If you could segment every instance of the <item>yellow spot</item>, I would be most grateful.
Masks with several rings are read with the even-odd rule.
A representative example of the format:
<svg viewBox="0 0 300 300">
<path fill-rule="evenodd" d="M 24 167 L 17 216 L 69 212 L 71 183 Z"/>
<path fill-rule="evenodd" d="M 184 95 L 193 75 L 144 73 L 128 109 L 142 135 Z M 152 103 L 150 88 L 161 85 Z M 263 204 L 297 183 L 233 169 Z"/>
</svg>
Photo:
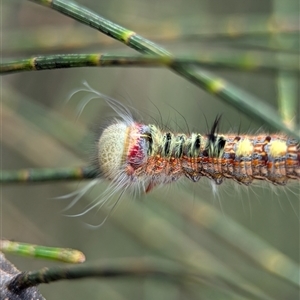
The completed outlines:
<svg viewBox="0 0 300 300">
<path fill-rule="evenodd" d="M 75 170 L 75 174 L 77 178 L 82 178 L 83 176 L 83 169 L 79 167 L 80 168 L 76 168 Z"/>
<path fill-rule="evenodd" d="M 92 54 L 90 58 L 90 60 L 93 65 L 98 66 L 102 64 L 101 61 L 101 59 L 102 55 L 100 54 Z"/>
<path fill-rule="evenodd" d="M 52 5 L 53 0 L 42 0 L 42 5 L 48 6 L 51 7 Z"/>
<path fill-rule="evenodd" d="M 81 263 L 85 261 L 86 260 L 85 256 L 82 252 L 78 251 L 77 250 L 74 254 L 72 262 L 73 260 L 75 264 L 76 263 Z"/>
<path fill-rule="evenodd" d="M 253 150 L 253 146 L 252 142 L 248 139 L 243 139 L 245 140 L 240 141 L 237 147 L 236 154 L 236 156 L 248 156 L 252 154 Z"/>
<path fill-rule="evenodd" d="M 27 181 L 28 180 L 30 176 L 30 172 L 27 170 L 22 170 L 20 173 L 20 180 L 25 181 Z"/>
<path fill-rule="evenodd" d="M 278 270 L 282 271 L 287 262 L 284 255 L 282 255 L 278 253 L 274 253 L 274 252 L 269 250 L 265 250 L 259 255 L 258 255 L 260 259 L 263 264 L 269 271 L 278 273 Z"/>
<path fill-rule="evenodd" d="M 239 20 L 235 19 L 229 21 L 226 27 L 228 35 L 232 37 L 237 37 L 241 34 L 242 26 L 243 25 Z"/>
<path fill-rule="evenodd" d="M 215 94 L 219 93 L 222 89 L 223 90 L 226 85 L 224 81 L 225 80 L 220 79 L 216 79 L 218 80 L 215 80 L 208 84 L 208 87 L 209 91 Z"/>
<path fill-rule="evenodd" d="M 71 263 L 81 263 L 85 261 L 85 255 L 80 251 L 72 249 L 66 248 L 64 248 L 59 251 L 58 256 L 57 258 L 62 261 L 64 262 Z"/>
<path fill-rule="evenodd" d="M 275 140 L 270 142 L 270 155 L 274 157 L 279 157 L 285 155 L 287 151 L 287 148 L 286 141 L 279 140 Z"/>
<path fill-rule="evenodd" d="M 32 70 L 36 70 L 36 65 L 35 64 L 36 58 L 32 58 L 29 62 L 29 64 Z"/>
<path fill-rule="evenodd" d="M 251 53 L 249 53 L 245 55 L 243 60 L 242 61 L 242 65 L 245 69 L 250 70 L 256 69 L 256 68 L 262 64 L 261 60 L 259 56 Z"/>
<path fill-rule="evenodd" d="M 122 36 L 122 40 L 126 43 L 124 44 L 128 44 L 131 37 L 136 34 L 135 32 L 131 31 L 126 31 L 122 34 L 121 38 Z"/>
</svg>

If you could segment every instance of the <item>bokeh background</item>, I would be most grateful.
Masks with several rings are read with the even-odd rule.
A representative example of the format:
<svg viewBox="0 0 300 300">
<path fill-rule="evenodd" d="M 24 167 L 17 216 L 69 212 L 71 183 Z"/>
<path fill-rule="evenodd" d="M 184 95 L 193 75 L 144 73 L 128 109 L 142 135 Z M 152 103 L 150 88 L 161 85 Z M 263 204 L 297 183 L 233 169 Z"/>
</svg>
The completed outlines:
<svg viewBox="0 0 300 300">
<path fill-rule="evenodd" d="M 1 186 L 1 235 L 6 238 L 22 242 L 80 249 L 86 254 L 88 263 L 103 259 L 150 256 L 176 259 L 211 279 L 200 284 L 186 283 L 180 285 L 161 279 L 94 279 L 71 282 L 64 281 L 39 287 L 42 293 L 47 299 L 156 299 L 253 299 L 242 290 L 246 288 L 260 295 L 262 299 L 297 299 L 300 290 L 289 281 L 269 272 L 249 257 L 253 257 L 271 267 L 288 270 L 288 266 L 280 264 L 283 256 L 294 268 L 299 268 L 299 185 L 295 183 L 283 188 L 274 187 L 260 182 L 248 188 L 227 182 L 214 192 L 209 181 L 204 178 L 195 184 L 185 179 L 176 184 L 158 189 L 137 199 L 125 194 L 115 212 L 108 218 L 103 226 L 95 230 L 88 228 L 84 223 L 99 224 L 107 215 L 108 209 L 95 210 L 86 216 L 71 218 L 64 215 L 79 213 L 108 186 L 106 181 L 95 188 L 69 211 L 61 212 L 71 201 L 54 199 L 72 192 L 86 185 L 88 181 L 33 184 L 18 184 Z M 270 130 L 263 124 L 255 121 L 168 70 L 161 68 L 86 68 L 20 73 L 1 78 L 2 122 L 2 169 L 9 170 L 25 168 L 81 166 L 88 163 L 94 144 L 94 138 L 104 121 L 115 115 L 103 100 L 91 101 L 77 120 L 77 109 L 85 93 L 79 93 L 67 101 L 72 91 L 82 88 L 82 82 L 86 81 L 97 90 L 135 108 L 140 113 L 139 120 L 147 123 L 156 121 L 175 131 L 190 131 L 205 133 L 217 114 L 223 114 L 221 129 L 223 133 L 232 132 L 253 133 Z M 299 17 L 299 0 L 277 1 L 200 0 L 152 1 L 103 1 L 83 0 L 79 3 L 161 45 L 176 55 L 192 56 L 215 51 L 243 53 L 250 50 L 266 53 L 299 53 L 299 20 L 295 31 L 278 35 L 271 30 L 278 18 L 294 20 Z M 94 30 L 51 10 L 27 1 L 1 0 L 2 20 L 2 58 L 18 58 L 59 53 L 103 53 L 128 54 L 134 51 Z M 260 73 L 226 70 L 213 70 L 216 74 L 278 109 L 280 72 Z M 61 264 L 8 255 L 7 256 L 20 270 L 31 270 Z M 292 96 L 299 102 L 299 77 L 292 77 L 290 87 Z M 249 251 L 241 250 L 240 243 L 249 243 Z M 218 281 L 218 275 L 227 279 L 227 285 Z M 295 120 L 299 119 L 299 107 L 295 106 Z M 267 253 L 281 253 L 277 258 Z M 252 249 L 257 244 L 257 253 Z"/>
</svg>

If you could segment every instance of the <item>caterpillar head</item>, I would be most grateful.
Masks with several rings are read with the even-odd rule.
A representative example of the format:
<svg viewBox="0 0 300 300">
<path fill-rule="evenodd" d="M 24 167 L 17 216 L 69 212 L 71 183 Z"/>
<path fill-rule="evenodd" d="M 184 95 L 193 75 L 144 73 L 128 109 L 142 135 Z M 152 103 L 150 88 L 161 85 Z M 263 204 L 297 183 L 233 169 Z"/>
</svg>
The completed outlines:
<svg viewBox="0 0 300 300">
<path fill-rule="evenodd" d="M 125 157 L 124 152 L 127 139 L 127 130 L 128 126 L 123 122 L 118 122 L 111 125 L 104 129 L 104 130 L 98 141 L 98 166 L 100 170 L 104 177 L 111 180 L 115 179 L 120 172 L 125 162 Z"/>
<path fill-rule="evenodd" d="M 144 164 L 147 159 L 147 148 L 148 150 L 147 142 L 144 137 L 145 131 L 149 130 L 148 126 L 133 122 L 130 124 L 118 120 L 117 122 L 105 128 L 98 141 L 98 166 L 102 175 L 107 179 L 115 181 L 121 174 L 126 175 L 132 179 L 133 181 L 135 172 L 140 166 Z"/>
</svg>

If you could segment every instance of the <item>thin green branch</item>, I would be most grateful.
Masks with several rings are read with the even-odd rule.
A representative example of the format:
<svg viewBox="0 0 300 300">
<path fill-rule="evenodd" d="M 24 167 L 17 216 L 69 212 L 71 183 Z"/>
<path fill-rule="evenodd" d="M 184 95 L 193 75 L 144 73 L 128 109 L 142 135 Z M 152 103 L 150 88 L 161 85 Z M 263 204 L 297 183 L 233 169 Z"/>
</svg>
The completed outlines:
<svg viewBox="0 0 300 300">
<path fill-rule="evenodd" d="M 177 31 L 173 29 L 179 24 L 177 18 L 157 21 L 148 23 L 144 20 L 140 19 L 139 26 L 139 30 L 150 39 L 154 40 L 158 43 L 174 43 L 191 41 L 193 42 L 198 41 L 204 44 L 215 42 L 228 43 L 235 48 L 246 47 L 255 49 L 256 45 L 260 50 L 299 54 L 299 45 L 296 43 L 288 43 L 278 40 L 274 41 L 274 35 L 280 33 L 287 37 L 296 38 L 299 34 L 298 15 L 289 15 L 284 17 L 264 16 L 258 16 L 253 16 L 244 15 L 240 16 L 234 15 L 227 18 L 214 19 L 212 24 L 208 19 L 201 21 L 197 15 L 185 17 L 179 22 L 182 24 Z M 105 36 L 99 36 L 98 32 L 90 32 L 87 34 L 85 27 L 77 27 L 70 31 L 70 28 L 60 28 L 60 34 L 58 38 L 57 33 L 57 27 L 53 25 L 48 24 L 43 26 L 37 31 L 36 28 L 26 29 L 25 36 L 23 30 L 6 29 L 6 34 L 2 38 L 3 47 L 2 52 L 3 56 L 10 56 L 15 52 L 19 53 L 20 46 L 22 49 L 22 53 L 50 53 L 54 49 L 59 52 L 60 49 L 73 51 L 101 44 L 101 47 L 111 47 L 115 45 L 113 40 L 109 39 Z M 42 42 L 48 36 L 51 40 L 51 44 Z M 218 49 L 214 48 L 210 51 L 218 51 Z M 251 39 L 255 37 L 255 42 Z M 122 16 L 118 15 L 119 20 Z"/>
<path fill-rule="evenodd" d="M 121 277 L 154 278 L 168 280 L 178 283 L 196 283 L 198 286 L 200 283 L 208 285 L 213 282 L 215 289 L 222 291 L 233 297 L 237 292 L 240 298 L 261 300 L 268 298 L 257 295 L 257 293 L 228 280 L 229 279 L 216 276 L 211 277 L 206 274 L 195 273 L 188 268 L 185 268 L 178 263 L 155 259 L 139 258 L 127 258 L 125 259 L 117 259 L 101 261 L 97 263 L 80 265 L 76 266 L 44 268 L 40 270 L 28 272 L 22 272 L 13 277 L 6 285 L 8 290 L 17 293 L 21 292 L 29 288 L 45 283 L 49 283 L 62 280 L 68 280 L 88 278 L 112 278 Z"/>
<path fill-rule="evenodd" d="M 10 241 L 8 240 L 0 240 L 0 251 L 8 253 L 27 256 L 39 258 L 48 259 L 69 263 L 81 263 L 85 261 L 85 257 L 83 253 L 77 250 L 66 248 L 49 247 L 24 243 Z"/>
<path fill-rule="evenodd" d="M 175 263 L 165 263 L 159 260 L 140 258 L 128 258 L 124 259 L 103 260 L 96 263 L 73 266 L 46 268 L 37 271 L 27 272 L 22 272 L 17 276 L 8 284 L 8 288 L 12 288 L 16 290 L 21 290 L 44 283 L 48 283 L 67 279 L 71 280 L 76 279 L 96 277 L 108 278 L 115 277 L 126 277 L 130 276 L 137 277 L 163 277 L 175 280 L 185 279 L 186 280 L 197 276 L 185 270 L 179 265 Z"/>
<path fill-rule="evenodd" d="M 112 67 L 116 66 L 139 67 L 155 67 L 164 66 L 168 67 L 172 65 L 184 65 L 188 64 L 211 68 L 240 70 L 247 71 L 270 72 L 281 70 L 299 73 L 300 69 L 298 62 L 299 56 L 287 56 L 284 64 L 279 64 L 277 58 L 271 55 L 264 55 L 249 52 L 244 54 L 233 53 L 229 54 L 214 53 L 213 55 L 208 53 L 203 53 L 201 57 L 195 58 L 172 58 L 169 56 L 143 56 L 121 55 L 115 55 L 96 53 L 98 54 L 65 54 L 41 56 L 17 60 L 5 61 L 0 64 L 0 74 L 4 75 L 24 71 L 34 71 L 65 68 L 92 67 Z"/>
<path fill-rule="evenodd" d="M 257 98 L 241 90 L 233 85 L 228 83 L 224 80 L 194 66 L 184 66 L 176 64 L 172 64 L 170 68 L 177 73 L 208 92 L 222 99 L 227 103 L 233 106 L 250 117 L 258 120 L 265 124 L 267 124 L 275 130 L 286 132 L 289 135 L 300 139 L 299 132 L 288 129 L 281 120 L 276 110 L 267 105 Z M 28 0 L 51 8 L 80 22 L 100 31 L 105 34 L 144 54 L 157 55 L 165 57 L 166 56 L 172 57 L 172 54 L 163 48 L 137 34 L 134 32 L 112 22 L 75 3 L 62 0 Z"/>
<path fill-rule="evenodd" d="M 32 182 L 37 182 L 70 180 L 87 179 L 95 178 L 97 175 L 96 171 L 93 167 L 87 166 L 83 167 L 76 167 L 54 168 L 30 169 L 13 170 L 9 171 L 1 170 L 0 179 L 0 183 L 9 183 Z"/>
</svg>

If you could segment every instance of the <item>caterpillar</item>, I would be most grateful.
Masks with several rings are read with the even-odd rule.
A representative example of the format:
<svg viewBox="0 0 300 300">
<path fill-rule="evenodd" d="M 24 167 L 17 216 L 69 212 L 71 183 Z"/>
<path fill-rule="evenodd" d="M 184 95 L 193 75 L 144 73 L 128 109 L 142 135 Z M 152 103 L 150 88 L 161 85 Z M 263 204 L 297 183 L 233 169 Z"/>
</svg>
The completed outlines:
<svg viewBox="0 0 300 300">
<path fill-rule="evenodd" d="M 170 183 L 176 181 L 184 176 L 194 182 L 198 182 L 203 176 L 213 180 L 218 185 L 226 179 L 231 179 L 241 184 L 248 185 L 254 180 L 265 180 L 275 185 L 285 185 L 289 179 L 300 179 L 300 153 L 299 142 L 294 139 L 288 138 L 283 135 L 260 135 L 256 136 L 240 135 L 223 135 L 216 132 L 221 117 L 217 117 L 213 125 L 210 133 L 203 135 L 199 133 L 192 133 L 188 135 L 181 133 L 164 132 L 154 125 L 147 125 L 134 122 L 128 124 L 119 120 L 104 130 L 98 141 L 98 166 L 104 177 L 112 181 L 136 184 L 146 184 L 146 193 L 157 185 Z"/>
<path fill-rule="evenodd" d="M 175 182 L 184 177 L 194 182 L 198 182 L 203 177 L 207 177 L 219 186 L 226 180 L 231 180 L 248 187 L 253 181 L 266 181 L 278 186 L 285 186 L 289 180 L 300 180 L 300 144 L 298 140 L 288 137 L 284 134 L 278 134 L 268 135 L 264 134 L 254 135 L 219 134 L 219 128 L 221 116 L 217 116 L 209 132 L 202 134 L 196 132 L 188 134 L 161 130 L 156 124 L 145 124 L 135 121 L 128 107 L 114 99 L 104 95 L 95 90 L 85 83 L 86 88 L 79 90 L 91 93 L 84 105 L 88 103 L 90 99 L 99 98 L 104 98 L 106 102 L 119 116 L 103 129 L 96 142 L 96 154 L 95 165 L 100 177 L 111 182 L 99 203 L 103 204 L 116 193 L 122 193 L 129 188 L 135 192 L 147 193 L 159 186 Z M 91 187 L 98 183 L 94 181 L 88 187 L 83 189 L 72 203 L 73 204 Z M 95 207 L 97 203 L 89 208 L 86 212 Z"/>
</svg>

